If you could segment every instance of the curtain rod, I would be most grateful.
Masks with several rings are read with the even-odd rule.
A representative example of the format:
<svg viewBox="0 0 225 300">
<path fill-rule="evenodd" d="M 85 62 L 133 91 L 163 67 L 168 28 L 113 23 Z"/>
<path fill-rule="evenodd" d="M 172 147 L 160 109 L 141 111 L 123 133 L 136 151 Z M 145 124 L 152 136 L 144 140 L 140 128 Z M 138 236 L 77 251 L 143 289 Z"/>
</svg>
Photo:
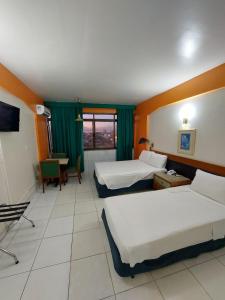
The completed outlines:
<svg viewBox="0 0 225 300">
<path fill-rule="evenodd" d="M 66 101 L 45 101 L 44 104 L 48 107 L 79 107 L 77 106 L 84 108 L 102 108 L 121 109 L 133 109 L 133 110 L 137 107 L 134 105 L 127 105 L 115 104 L 111 104 L 87 103 L 78 103 Z"/>
</svg>

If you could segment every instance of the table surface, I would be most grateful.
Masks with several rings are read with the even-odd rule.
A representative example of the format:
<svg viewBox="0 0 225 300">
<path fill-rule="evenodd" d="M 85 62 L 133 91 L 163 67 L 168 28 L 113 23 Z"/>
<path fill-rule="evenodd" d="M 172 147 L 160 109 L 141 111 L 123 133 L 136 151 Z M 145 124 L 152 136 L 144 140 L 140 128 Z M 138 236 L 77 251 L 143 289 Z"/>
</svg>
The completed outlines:
<svg viewBox="0 0 225 300">
<path fill-rule="evenodd" d="M 69 161 L 69 158 L 57 158 L 59 159 L 55 158 L 49 158 L 45 160 L 58 160 L 60 165 L 67 165 Z"/>
<path fill-rule="evenodd" d="M 156 172 L 155 175 L 168 182 L 175 182 L 184 181 L 191 182 L 191 180 L 190 179 L 185 177 L 181 175 L 177 176 L 171 175 L 169 175 L 164 172 Z"/>
</svg>

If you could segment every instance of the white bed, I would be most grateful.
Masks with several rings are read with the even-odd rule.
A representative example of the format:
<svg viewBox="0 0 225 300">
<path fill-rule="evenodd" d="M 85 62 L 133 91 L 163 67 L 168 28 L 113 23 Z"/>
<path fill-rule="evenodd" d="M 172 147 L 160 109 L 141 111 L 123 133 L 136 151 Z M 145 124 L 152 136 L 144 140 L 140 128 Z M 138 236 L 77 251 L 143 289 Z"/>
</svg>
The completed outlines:
<svg viewBox="0 0 225 300">
<path fill-rule="evenodd" d="M 224 238 L 225 234 L 225 205 L 224 205 L 190 189 L 190 185 L 157 191 L 149 192 L 120 196 L 108 198 L 104 200 L 104 208 L 110 231 L 120 253 L 122 262 L 130 264 L 131 267 L 146 260 L 157 258 L 164 254 L 193 245 L 214 239 Z"/>
<path fill-rule="evenodd" d="M 119 161 L 109 162 L 99 162 L 95 163 L 95 173 L 99 183 L 102 185 L 106 185 L 108 189 L 117 189 L 121 188 L 128 187 L 141 180 L 148 179 L 152 179 L 155 172 L 162 171 L 166 168 L 158 168 L 150 165 L 138 159 L 138 160 Z"/>
<path fill-rule="evenodd" d="M 100 185 L 107 185 L 107 188 L 113 190 L 123 188 L 127 188 L 131 186 L 139 181 L 143 180 L 152 179 L 155 172 L 163 171 L 167 170 L 165 168 L 167 160 L 167 156 L 158 154 L 152 151 L 143 150 L 137 160 L 118 161 L 108 162 L 99 162 L 95 163 L 95 174 Z"/>
</svg>

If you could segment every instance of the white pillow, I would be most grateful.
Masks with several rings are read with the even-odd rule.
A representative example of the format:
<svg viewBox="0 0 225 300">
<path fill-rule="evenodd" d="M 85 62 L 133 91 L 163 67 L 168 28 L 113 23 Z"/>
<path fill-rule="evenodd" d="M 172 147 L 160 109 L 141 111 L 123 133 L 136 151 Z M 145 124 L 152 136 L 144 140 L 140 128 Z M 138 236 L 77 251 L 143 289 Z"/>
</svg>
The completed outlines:
<svg viewBox="0 0 225 300">
<path fill-rule="evenodd" d="M 152 167 L 161 168 L 165 168 L 167 160 L 167 156 L 165 155 L 157 154 L 159 153 L 152 152 L 152 154 L 150 158 L 150 165 L 154 166 Z"/>
<path fill-rule="evenodd" d="M 150 159 L 152 155 L 153 152 L 151 151 L 143 150 L 140 155 L 139 157 L 139 161 L 140 160 L 147 164 L 150 164 Z"/>
<path fill-rule="evenodd" d="M 225 204 L 225 177 L 214 175 L 200 170 L 196 170 L 196 175 L 190 186 L 191 189 L 196 192 L 206 196 L 214 200 L 223 204 Z"/>
</svg>

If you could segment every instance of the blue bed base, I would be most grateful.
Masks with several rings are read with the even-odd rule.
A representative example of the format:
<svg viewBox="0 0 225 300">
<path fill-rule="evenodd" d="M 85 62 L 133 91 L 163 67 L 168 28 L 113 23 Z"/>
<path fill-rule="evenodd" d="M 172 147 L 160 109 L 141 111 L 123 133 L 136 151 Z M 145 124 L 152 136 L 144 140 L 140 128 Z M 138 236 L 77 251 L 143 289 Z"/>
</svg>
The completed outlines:
<svg viewBox="0 0 225 300">
<path fill-rule="evenodd" d="M 136 274 L 142 273 L 154 270 L 171 264 L 182 260 L 195 257 L 202 253 L 216 250 L 225 246 L 225 238 L 216 240 L 211 240 L 206 242 L 191 246 L 171 252 L 167 254 L 163 255 L 157 259 L 147 260 L 141 263 L 136 264 L 134 267 L 130 267 L 130 265 L 122 262 L 119 251 L 114 241 L 109 228 L 106 217 L 104 209 L 103 208 L 102 215 L 102 219 L 104 224 L 108 239 L 111 250 L 113 261 L 114 267 L 117 273 L 122 277 L 126 277 L 131 276 L 132 278 Z"/>
<path fill-rule="evenodd" d="M 106 185 L 102 185 L 99 183 L 95 173 L 94 171 L 94 178 L 99 197 L 102 198 L 103 198 L 125 194 L 133 192 L 148 190 L 151 190 L 153 186 L 153 179 L 141 180 L 129 187 L 116 189 L 112 190 L 113 189 L 108 189 Z"/>
</svg>

